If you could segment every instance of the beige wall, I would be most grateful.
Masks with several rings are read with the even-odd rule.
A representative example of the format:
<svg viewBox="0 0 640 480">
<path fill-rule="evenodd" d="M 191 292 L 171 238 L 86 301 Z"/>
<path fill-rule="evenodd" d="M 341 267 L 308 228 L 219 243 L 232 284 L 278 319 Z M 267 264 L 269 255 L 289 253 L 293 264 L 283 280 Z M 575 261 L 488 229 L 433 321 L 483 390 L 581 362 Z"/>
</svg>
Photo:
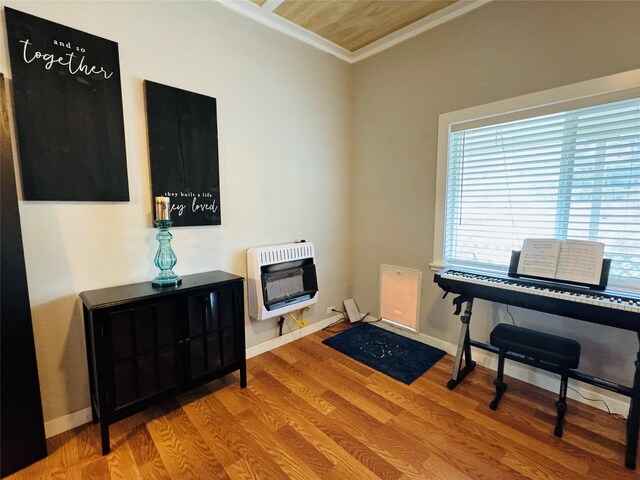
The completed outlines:
<svg viewBox="0 0 640 480">
<path fill-rule="evenodd" d="M 496 1 L 355 65 L 354 72 L 354 152 L 353 255 L 352 294 L 363 311 L 378 311 L 379 265 L 385 263 L 418 269 L 424 272 L 420 324 L 421 332 L 447 342 L 456 343 L 460 320 L 452 315 L 451 298 L 443 301 L 429 268 L 433 255 L 435 185 L 438 116 L 444 113 L 633 69 L 640 68 L 640 2 Z M 632 384 L 632 362 L 638 346 L 636 337 L 624 332 L 513 308 L 512 312 L 520 325 L 535 325 L 550 332 L 564 332 L 582 342 L 583 348 L 581 367 L 591 372 Z M 476 301 L 472 335 L 485 340 L 494 321 L 509 321 L 504 307 Z"/>
<path fill-rule="evenodd" d="M 173 229 L 173 247 L 179 259 L 175 271 L 180 275 L 219 269 L 246 276 L 246 248 L 253 246 L 290 242 L 302 239 L 315 242 L 320 293 L 320 300 L 308 317 L 312 322 L 324 318 L 327 306 L 336 305 L 349 295 L 350 256 L 351 96 L 351 69 L 348 64 L 236 14 L 213 2 L 50 2 L 0 1 L 4 5 L 119 42 L 128 171 L 131 201 L 126 203 L 20 202 L 26 262 L 45 419 L 51 421 L 89 406 L 84 338 L 78 295 L 83 290 L 150 280 L 157 272 L 152 262 L 157 246 L 152 220 L 149 165 L 142 80 L 148 79 L 217 98 L 221 181 L 222 226 Z M 254 322 L 246 321 L 248 347 L 278 336 L 275 321 Z M 10 77 L 4 18 L 0 19 L 0 70 Z"/>
</svg>

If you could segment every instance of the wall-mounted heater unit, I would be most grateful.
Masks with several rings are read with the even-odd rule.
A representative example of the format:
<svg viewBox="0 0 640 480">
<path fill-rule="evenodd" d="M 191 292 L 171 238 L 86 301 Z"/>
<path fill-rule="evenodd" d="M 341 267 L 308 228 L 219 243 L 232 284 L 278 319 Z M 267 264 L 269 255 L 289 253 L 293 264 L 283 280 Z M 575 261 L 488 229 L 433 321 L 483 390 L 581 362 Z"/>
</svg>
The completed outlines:
<svg viewBox="0 0 640 480">
<path fill-rule="evenodd" d="M 248 282 L 248 300 L 250 317 L 257 320 L 264 320 L 282 316 L 292 311 L 301 309 L 318 301 L 318 289 L 315 264 L 314 247 L 312 243 L 302 242 L 290 244 L 274 246 L 251 248 L 247 250 Z"/>
</svg>

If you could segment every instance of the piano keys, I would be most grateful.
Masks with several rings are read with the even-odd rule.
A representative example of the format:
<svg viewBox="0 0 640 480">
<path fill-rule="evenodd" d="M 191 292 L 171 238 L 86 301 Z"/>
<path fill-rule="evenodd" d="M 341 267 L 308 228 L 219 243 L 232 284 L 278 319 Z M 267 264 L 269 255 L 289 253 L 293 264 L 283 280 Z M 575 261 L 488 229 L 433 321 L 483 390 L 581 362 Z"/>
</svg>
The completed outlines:
<svg viewBox="0 0 640 480">
<path fill-rule="evenodd" d="M 437 272 L 433 280 L 447 293 L 453 293 L 459 295 L 452 300 L 456 308 L 455 314 L 460 315 L 461 327 L 457 352 L 451 379 L 447 385 L 452 390 L 476 366 L 471 357 L 471 345 L 494 353 L 498 350 L 485 343 L 472 340 L 469 333 L 473 302 L 475 298 L 526 308 L 635 332 L 640 343 L 640 295 L 611 289 L 596 291 L 583 287 L 536 279 L 515 278 L 497 273 L 461 268 L 447 268 Z M 635 373 L 632 387 L 622 385 L 575 370 L 571 370 L 571 378 L 628 396 L 631 400 L 627 425 L 627 439 L 625 462 L 627 468 L 635 469 L 640 417 L 640 350 L 635 360 Z M 463 303 L 466 307 L 461 315 Z"/>
<path fill-rule="evenodd" d="M 640 295 L 608 289 L 603 291 L 594 291 L 584 287 L 560 284 L 555 282 L 522 278 L 515 279 L 506 275 L 450 268 L 436 272 L 434 280 L 446 292 L 473 294 L 473 297 L 530 308 L 536 310 L 640 332 Z M 509 297 L 509 302 L 502 301 L 505 297 Z"/>
</svg>

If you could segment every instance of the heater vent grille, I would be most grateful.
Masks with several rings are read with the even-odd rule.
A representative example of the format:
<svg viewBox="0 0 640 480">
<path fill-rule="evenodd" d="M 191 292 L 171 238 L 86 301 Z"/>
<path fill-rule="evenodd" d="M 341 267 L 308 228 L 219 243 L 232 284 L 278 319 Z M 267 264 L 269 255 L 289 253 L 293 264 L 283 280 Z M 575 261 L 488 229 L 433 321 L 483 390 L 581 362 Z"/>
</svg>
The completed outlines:
<svg viewBox="0 0 640 480">
<path fill-rule="evenodd" d="M 298 244 L 300 245 L 281 247 L 277 247 L 264 251 L 260 252 L 260 265 L 267 265 L 284 262 L 314 257 L 313 245 L 304 243 Z"/>
<path fill-rule="evenodd" d="M 303 267 L 290 269 L 262 274 L 263 290 L 263 295 L 265 307 L 270 310 L 275 305 L 280 307 L 283 302 L 288 303 L 298 301 L 301 299 L 310 299 L 318 290 L 315 265 L 311 264 Z"/>
<path fill-rule="evenodd" d="M 286 272 L 286 274 L 270 278 L 265 281 L 265 290 L 266 294 L 265 298 L 267 302 L 273 299 L 280 299 L 289 297 L 298 294 L 304 290 L 303 286 L 302 269 L 294 269 L 296 270 Z"/>
</svg>

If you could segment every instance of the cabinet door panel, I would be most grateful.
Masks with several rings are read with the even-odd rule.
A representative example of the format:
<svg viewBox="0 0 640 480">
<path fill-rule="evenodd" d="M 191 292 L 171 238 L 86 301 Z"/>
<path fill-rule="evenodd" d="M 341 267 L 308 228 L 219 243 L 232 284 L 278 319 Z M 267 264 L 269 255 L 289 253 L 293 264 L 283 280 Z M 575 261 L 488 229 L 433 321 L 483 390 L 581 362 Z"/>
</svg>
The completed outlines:
<svg viewBox="0 0 640 480">
<path fill-rule="evenodd" d="M 234 307 L 234 301 L 233 297 L 234 289 L 231 288 L 218 291 L 220 298 L 219 305 L 220 317 L 220 321 L 223 328 L 233 326 L 235 322 Z"/>
<path fill-rule="evenodd" d="M 119 362 L 114 365 L 115 402 L 117 406 L 128 404 L 136 399 L 135 384 L 135 370 L 133 360 L 125 360 Z"/>
<path fill-rule="evenodd" d="M 113 358 L 114 361 L 118 361 L 131 358 L 133 354 L 133 336 L 130 312 L 129 310 L 115 312 L 110 315 L 109 321 L 111 325 L 112 338 Z"/>
<path fill-rule="evenodd" d="M 116 410 L 131 403 L 180 385 L 182 381 L 182 368 L 178 351 L 179 347 L 181 317 L 178 299 L 156 304 L 112 312 L 107 319 L 111 337 L 113 370 L 113 384 L 115 403 L 112 407 Z"/>
<path fill-rule="evenodd" d="M 222 365 L 220 347 L 219 335 L 217 333 L 214 335 L 209 335 L 207 339 L 208 365 L 207 363 L 208 368 L 206 369 L 209 371 L 216 369 Z"/>
<path fill-rule="evenodd" d="M 189 327 L 188 336 L 193 338 L 202 334 L 204 327 L 204 321 L 206 298 L 202 296 L 193 296 L 188 298 L 188 305 Z"/>
<path fill-rule="evenodd" d="M 207 295 L 205 300 L 206 322 L 206 332 L 212 332 L 217 331 L 220 327 L 220 322 L 219 305 L 218 298 L 219 292 L 212 292 Z"/>
<path fill-rule="evenodd" d="M 202 336 L 191 338 L 190 343 L 191 378 L 195 378 L 205 373 L 205 365 L 204 344 L 204 340 Z"/>
<path fill-rule="evenodd" d="M 235 312 L 234 301 L 235 288 L 222 288 L 188 297 L 189 325 L 190 351 L 191 369 L 188 377 L 193 380 L 216 371 L 223 366 L 235 360 L 237 356 L 234 335 Z M 226 340 L 222 331 L 226 331 Z M 227 346 L 222 342 L 228 342 Z"/>
<path fill-rule="evenodd" d="M 138 357 L 138 362 L 139 396 L 143 398 L 148 396 L 159 390 L 155 358 L 153 353 L 147 353 Z"/>
<path fill-rule="evenodd" d="M 164 309 L 162 304 L 156 306 L 155 310 L 157 326 L 158 342 L 158 347 L 165 347 L 171 345 L 175 345 L 176 340 L 180 338 L 179 325 L 179 320 L 175 317 L 180 314 L 176 312 L 177 305 L 174 304 L 177 302 L 167 302 L 173 304 L 172 308 Z"/>
<path fill-rule="evenodd" d="M 224 330 L 222 336 L 222 343 L 224 355 L 224 364 L 230 363 L 237 360 L 236 343 L 235 329 L 232 327 Z"/>
<path fill-rule="evenodd" d="M 159 348 L 158 355 L 159 366 L 158 371 L 158 390 L 163 391 L 176 385 L 176 380 L 181 374 L 181 364 L 176 359 L 176 350 L 174 346 Z"/>
<path fill-rule="evenodd" d="M 135 327 L 136 349 L 137 356 L 147 353 L 152 352 L 156 343 L 156 330 L 153 317 L 154 312 L 154 308 L 144 308 L 136 311 L 135 318 Z"/>
</svg>

